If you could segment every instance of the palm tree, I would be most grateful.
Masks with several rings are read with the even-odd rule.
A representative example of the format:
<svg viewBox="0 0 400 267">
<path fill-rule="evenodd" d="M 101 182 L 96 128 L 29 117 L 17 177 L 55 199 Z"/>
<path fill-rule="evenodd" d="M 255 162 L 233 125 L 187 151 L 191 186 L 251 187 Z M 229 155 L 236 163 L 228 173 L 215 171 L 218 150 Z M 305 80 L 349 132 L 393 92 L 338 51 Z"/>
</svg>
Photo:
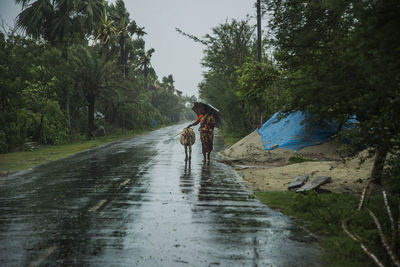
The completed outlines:
<svg viewBox="0 0 400 267">
<path fill-rule="evenodd" d="M 123 0 L 117 0 L 114 6 L 112 3 L 110 6 L 110 14 L 114 23 L 118 37 L 118 42 L 120 47 L 120 51 L 119 64 L 121 66 L 123 74 L 127 76 L 127 63 L 129 56 L 129 48 L 132 48 L 127 45 L 127 41 L 135 34 L 139 37 L 145 35 L 144 28 L 138 27 L 135 21 L 130 21 L 129 14 L 124 4 Z"/>
<path fill-rule="evenodd" d="M 95 102 L 97 97 L 105 90 L 110 90 L 112 82 L 115 80 L 116 67 L 113 61 L 109 61 L 97 54 L 94 47 L 78 47 L 74 52 L 74 58 L 79 66 L 76 75 L 76 79 L 88 103 L 88 125 L 89 135 L 95 127 L 94 122 Z"/>
<path fill-rule="evenodd" d="M 83 0 L 81 1 L 77 1 L 79 2 L 78 9 L 80 13 L 84 14 L 84 16 L 83 25 L 86 30 L 86 33 L 91 34 L 93 34 L 98 27 L 101 23 L 101 19 L 103 16 L 104 8 L 107 4 L 102 0 Z"/>
<path fill-rule="evenodd" d="M 97 30 L 97 35 L 93 42 L 92 46 L 94 46 L 95 45 L 97 40 L 100 39 L 103 43 L 105 45 L 111 40 L 112 36 L 116 35 L 117 30 L 114 26 L 114 21 L 110 19 L 109 18 L 107 14 L 106 7 L 104 7 L 104 10 L 100 25 L 99 26 Z"/>
<path fill-rule="evenodd" d="M 35 38 L 41 38 L 54 44 L 58 42 L 65 44 L 66 39 L 71 39 L 77 35 L 83 39 L 86 34 L 92 34 L 94 29 L 100 23 L 103 11 L 104 1 L 100 0 L 85 0 L 81 1 L 77 0 L 38 0 L 34 1 L 28 0 L 15 0 L 17 4 L 22 4 L 23 11 L 17 16 L 17 27 L 24 30 L 26 34 Z"/>
<path fill-rule="evenodd" d="M 31 4 L 29 4 L 30 0 L 16 0 L 16 4 L 22 4 L 23 11 L 17 16 L 17 23 L 16 21 L 17 28 L 25 30 L 26 34 L 35 38 L 41 37 L 46 40 L 50 42 L 50 22 L 55 15 L 54 12 L 54 6 L 47 0 L 38 0 Z"/>
<path fill-rule="evenodd" d="M 104 5 L 104 0 L 49 0 L 15 0 L 16 4 L 21 4 L 23 11 L 17 16 L 17 27 L 24 30 L 26 34 L 35 38 L 42 38 L 54 45 L 57 43 L 61 46 L 64 58 L 67 62 L 68 58 L 67 47 L 75 36 L 79 36 L 83 40 L 86 34 L 91 34 L 100 22 Z M 71 92 L 71 87 L 66 84 L 63 90 L 65 97 L 65 110 L 68 123 L 68 128 L 71 129 L 70 109 L 70 105 L 69 101 Z"/>
<path fill-rule="evenodd" d="M 175 82 L 172 75 L 170 75 L 172 74 L 168 75 L 168 77 L 163 77 L 162 80 L 162 84 L 165 89 L 170 93 L 174 93 L 175 89 L 174 82 Z"/>
<path fill-rule="evenodd" d="M 146 53 L 144 49 L 143 49 L 141 53 L 141 65 L 143 69 L 143 73 L 145 80 L 145 88 L 148 89 L 148 77 L 149 71 L 151 64 L 150 65 L 152 53 L 153 54 L 155 51 L 155 50 L 156 49 L 152 48 L 147 51 Z"/>
</svg>

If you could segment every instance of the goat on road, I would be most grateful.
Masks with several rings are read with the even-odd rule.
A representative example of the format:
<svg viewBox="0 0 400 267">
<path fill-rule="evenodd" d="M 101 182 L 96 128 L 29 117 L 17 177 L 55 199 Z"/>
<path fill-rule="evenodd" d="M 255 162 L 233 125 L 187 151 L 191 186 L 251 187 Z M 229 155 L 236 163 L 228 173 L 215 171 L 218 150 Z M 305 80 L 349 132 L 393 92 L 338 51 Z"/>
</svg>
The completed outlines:
<svg viewBox="0 0 400 267">
<path fill-rule="evenodd" d="M 189 160 L 187 159 L 191 160 L 192 145 L 195 143 L 195 133 L 193 129 L 191 128 L 183 128 L 185 129 L 181 132 L 180 139 L 180 143 L 184 146 L 185 150 L 185 161 Z"/>
</svg>

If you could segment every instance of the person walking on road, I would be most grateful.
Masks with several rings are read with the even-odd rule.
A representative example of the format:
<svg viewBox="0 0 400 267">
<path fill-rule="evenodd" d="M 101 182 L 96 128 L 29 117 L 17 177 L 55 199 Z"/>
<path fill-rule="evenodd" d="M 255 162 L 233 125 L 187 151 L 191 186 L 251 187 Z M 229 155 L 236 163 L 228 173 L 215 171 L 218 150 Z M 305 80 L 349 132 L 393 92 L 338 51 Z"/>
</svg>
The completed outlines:
<svg viewBox="0 0 400 267">
<path fill-rule="evenodd" d="M 210 160 L 210 154 L 213 149 L 214 129 L 216 122 L 213 114 L 206 112 L 208 111 L 204 108 L 199 112 L 200 114 L 195 122 L 187 126 L 187 128 L 189 128 L 196 125 L 200 123 L 200 127 L 199 129 L 200 133 L 200 137 L 202 144 L 203 162 L 206 162 L 206 156 L 209 162 Z"/>
</svg>

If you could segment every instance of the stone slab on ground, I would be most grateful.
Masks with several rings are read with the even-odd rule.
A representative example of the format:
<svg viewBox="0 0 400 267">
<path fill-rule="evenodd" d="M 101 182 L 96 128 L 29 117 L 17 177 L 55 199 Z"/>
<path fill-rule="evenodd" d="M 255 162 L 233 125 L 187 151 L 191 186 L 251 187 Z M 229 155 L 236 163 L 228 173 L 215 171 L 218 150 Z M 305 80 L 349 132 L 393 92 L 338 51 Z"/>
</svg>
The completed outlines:
<svg viewBox="0 0 400 267">
<path fill-rule="evenodd" d="M 304 175 L 302 176 L 298 176 L 294 177 L 292 182 L 288 185 L 288 188 L 289 190 L 304 185 L 307 180 L 309 176 L 308 175 Z"/>
<path fill-rule="evenodd" d="M 331 177 L 329 176 L 315 176 L 309 181 L 297 190 L 295 191 L 298 192 L 304 192 L 316 189 L 322 185 L 323 185 L 330 182 L 331 181 Z"/>
</svg>

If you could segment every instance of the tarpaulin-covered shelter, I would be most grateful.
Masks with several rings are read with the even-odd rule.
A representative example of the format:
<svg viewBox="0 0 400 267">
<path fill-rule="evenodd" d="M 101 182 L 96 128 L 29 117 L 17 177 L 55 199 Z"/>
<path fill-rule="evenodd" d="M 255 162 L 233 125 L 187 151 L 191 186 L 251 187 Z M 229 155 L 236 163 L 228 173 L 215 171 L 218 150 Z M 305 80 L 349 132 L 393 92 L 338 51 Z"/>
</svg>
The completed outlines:
<svg viewBox="0 0 400 267">
<path fill-rule="evenodd" d="M 325 122 L 322 124 L 316 124 L 310 125 L 310 123 L 305 120 L 306 116 L 301 112 L 295 112 L 290 114 L 285 118 L 278 120 L 278 113 L 275 113 L 268 121 L 264 123 L 262 127 L 258 129 L 258 133 L 261 135 L 264 147 L 268 150 L 279 148 L 284 148 L 296 151 L 305 147 L 321 144 L 330 140 L 332 136 L 337 133 L 338 123 L 334 122 Z"/>
</svg>

